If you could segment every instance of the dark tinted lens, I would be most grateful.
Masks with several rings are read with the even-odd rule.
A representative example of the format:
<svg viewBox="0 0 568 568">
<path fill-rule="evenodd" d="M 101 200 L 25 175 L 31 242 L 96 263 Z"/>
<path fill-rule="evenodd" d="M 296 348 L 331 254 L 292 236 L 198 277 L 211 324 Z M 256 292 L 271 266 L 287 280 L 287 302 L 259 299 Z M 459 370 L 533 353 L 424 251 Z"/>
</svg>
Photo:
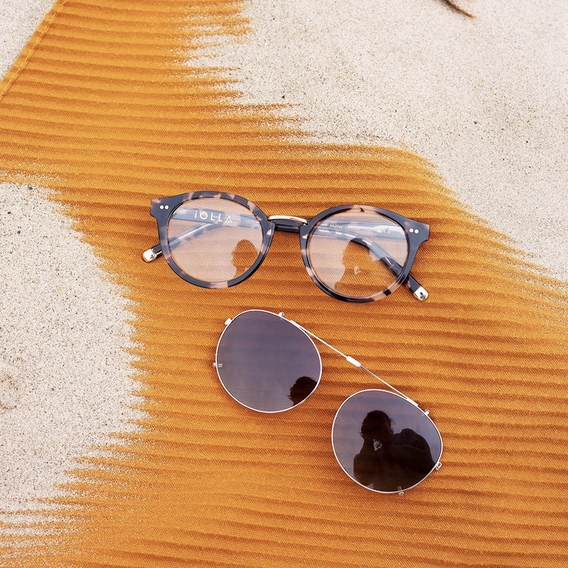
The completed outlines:
<svg viewBox="0 0 568 568">
<path fill-rule="evenodd" d="M 423 481 L 434 469 L 438 463 L 442 452 L 442 440 L 438 430 L 430 418 L 418 408 L 400 396 L 384 390 L 365 390 L 352 395 L 341 406 L 337 412 L 332 429 L 332 442 L 335 455 L 342 468 L 353 480 L 369 489 L 387 493 L 404 491 Z"/>
<path fill-rule="evenodd" d="M 313 342 L 304 332 L 286 320 L 273 313 L 264 311 L 252 310 L 240 314 L 234 318 L 222 334 L 217 348 L 216 363 L 217 371 L 222 384 L 231 396 L 237 401 L 251 409 L 263 412 L 277 412 L 286 410 L 306 399 L 315 389 L 321 377 L 321 359 Z"/>
</svg>

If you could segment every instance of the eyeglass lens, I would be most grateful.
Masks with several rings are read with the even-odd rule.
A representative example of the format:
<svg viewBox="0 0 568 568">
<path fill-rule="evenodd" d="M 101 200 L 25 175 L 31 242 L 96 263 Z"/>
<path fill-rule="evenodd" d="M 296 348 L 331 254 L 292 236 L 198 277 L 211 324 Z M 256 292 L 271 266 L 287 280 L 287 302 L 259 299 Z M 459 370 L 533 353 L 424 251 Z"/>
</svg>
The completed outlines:
<svg viewBox="0 0 568 568">
<path fill-rule="evenodd" d="M 307 245 L 308 259 L 317 278 L 326 286 L 340 295 L 355 297 L 368 297 L 390 286 L 397 278 L 408 257 L 408 242 L 403 228 L 396 222 L 374 211 L 355 209 L 330 215 L 319 222 L 311 233 Z M 399 266 L 398 270 L 392 268 L 394 260 Z"/>
<path fill-rule="evenodd" d="M 248 311 L 236 316 L 226 328 L 219 341 L 216 358 L 216 367 L 220 381 L 229 394 L 238 402 L 251 409 L 262 412 L 278 412 L 287 410 L 306 399 L 316 389 L 321 377 L 321 361 L 319 353 L 311 339 L 301 330 L 287 321 L 269 312 L 257 311 Z"/>
<path fill-rule="evenodd" d="M 417 485 L 434 470 L 440 459 L 442 450 L 442 441 L 439 432 L 433 422 L 426 414 L 399 395 L 383 390 L 373 390 L 359 391 L 347 399 L 338 410 L 332 428 L 332 440 L 335 456 L 345 473 L 356 482 L 370 489 L 380 492 L 400 492 Z"/>
<path fill-rule="evenodd" d="M 195 199 L 181 204 L 172 214 L 167 229 L 167 236 L 173 260 L 184 272 L 194 279 L 211 283 L 227 282 L 244 274 L 253 264 L 260 255 L 263 238 L 263 230 L 260 222 L 248 208 L 236 202 L 216 197 L 205 199 Z"/>
</svg>

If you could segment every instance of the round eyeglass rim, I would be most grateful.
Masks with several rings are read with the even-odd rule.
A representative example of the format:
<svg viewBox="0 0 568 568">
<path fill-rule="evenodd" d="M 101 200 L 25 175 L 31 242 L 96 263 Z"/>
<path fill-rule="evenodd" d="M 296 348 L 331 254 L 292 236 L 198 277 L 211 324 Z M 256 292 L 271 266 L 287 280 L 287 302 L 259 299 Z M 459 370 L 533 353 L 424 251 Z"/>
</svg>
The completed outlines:
<svg viewBox="0 0 568 568">
<path fill-rule="evenodd" d="M 440 432 L 434 421 L 430 418 L 429 413 L 414 405 L 405 397 L 394 392 L 383 389 L 370 388 L 360 390 L 352 394 L 343 401 L 337 410 L 334 417 L 331 428 L 331 443 L 334 455 L 337 462 L 344 473 L 354 482 L 361 487 L 374 493 L 389 494 L 397 494 L 401 495 L 421 484 L 436 471 L 440 469 L 442 465 L 441 460 L 444 446 L 442 437 Z M 361 483 L 347 471 L 340 460 L 335 447 L 334 434 L 337 419 L 342 408 L 349 400 L 355 397 L 368 392 L 379 392 L 394 396 L 399 398 L 421 413 L 429 420 L 435 431 L 440 443 L 440 449 L 437 457 L 432 456 L 434 465 L 430 471 L 418 482 L 408 487 L 390 491 L 382 491 L 367 486 Z"/>
<path fill-rule="evenodd" d="M 388 210 L 368 205 L 338 205 L 321 212 L 305 223 L 298 226 L 301 256 L 305 267 L 312 282 L 322 291 L 332 298 L 352 303 L 365 303 L 382 299 L 396 290 L 409 276 L 420 245 L 429 238 L 429 226 Z M 152 200 L 150 214 L 157 220 L 161 250 L 170 268 L 181 278 L 189 283 L 202 288 L 217 289 L 232 287 L 245 281 L 256 272 L 266 257 L 278 224 L 270 218 L 253 202 L 238 195 L 224 192 L 206 191 L 198 191 Z M 310 261 L 308 249 L 309 238 L 322 220 L 337 213 L 357 209 L 363 211 L 373 212 L 383 216 L 398 224 L 403 229 L 408 247 L 408 255 L 400 273 L 388 287 L 369 296 L 352 296 L 338 293 L 320 280 Z M 168 239 L 168 225 L 176 210 L 185 203 L 190 201 L 209 198 L 223 199 L 237 203 L 250 211 L 259 222 L 263 235 L 261 248 L 255 262 L 242 274 L 228 281 L 212 282 L 197 279 L 188 274 L 177 264 L 171 252 Z"/>
<path fill-rule="evenodd" d="M 172 270 L 181 278 L 189 283 L 202 288 L 211 289 L 220 289 L 235 286 L 246 280 L 260 267 L 266 256 L 274 234 L 274 224 L 267 217 L 261 209 L 252 202 L 238 195 L 221 192 L 199 191 L 170 197 L 152 201 L 151 215 L 155 217 L 158 223 L 160 243 L 164 257 Z M 262 242 L 260 251 L 255 261 L 247 270 L 237 277 L 226 281 L 213 282 L 201 280 L 193 277 L 186 272 L 177 264 L 169 246 L 168 233 L 168 224 L 175 213 L 184 203 L 195 200 L 216 198 L 234 202 L 239 204 L 251 212 L 258 221 L 262 231 Z"/>
<path fill-rule="evenodd" d="M 316 392 L 321 382 L 323 371 L 323 366 L 320 352 L 315 343 L 305 330 L 300 327 L 293 324 L 287 319 L 267 310 L 259 309 L 249 309 L 241 312 L 232 318 L 225 319 L 225 326 L 218 340 L 215 352 L 215 359 L 213 365 L 215 367 L 219 381 L 224 389 L 230 397 L 242 406 L 252 411 L 264 414 L 278 414 L 289 411 L 302 405 Z M 316 385 L 308 395 L 297 404 L 278 410 L 263 410 L 247 405 L 233 395 L 227 387 L 222 379 L 220 369 L 223 365 L 219 363 L 219 350 L 224 337 L 231 324 L 241 316 L 252 313 L 262 313 L 282 322 L 285 322 L 303 334 L 310 343 L 317 356 L 319 366 L 319 370 Z"/>
<path fill-rule="evenodd" d="M 324 210 L 309 220 L 307 224 L 300 227 L 300 246 L 303 262 L 310 277 L 317 287 L 333 298 L 354 303 L 366 303 L 379 300 L 392 294 L 408 277 L 411 271 L 419 246 L 428 238 L 428 233 L 424 239 L 418 232 L 425 225 L 388 210 L 372 206 L 358 205 L 340 205 Z M 311 235 L 317 230 L 319 224 L 325 219 L 338 213 L 358 210 L 364 212 L 371 212 L 382 216 L 394 222 L 402 228 L 406 238 L 408 254 L 402 270 L 395 280 L 387 287 L 373 294 L 365 296 L 351 296 L 347 294 L 340 294 L 319 278 L 311 263 L 308 246 Z"/>
</svg>

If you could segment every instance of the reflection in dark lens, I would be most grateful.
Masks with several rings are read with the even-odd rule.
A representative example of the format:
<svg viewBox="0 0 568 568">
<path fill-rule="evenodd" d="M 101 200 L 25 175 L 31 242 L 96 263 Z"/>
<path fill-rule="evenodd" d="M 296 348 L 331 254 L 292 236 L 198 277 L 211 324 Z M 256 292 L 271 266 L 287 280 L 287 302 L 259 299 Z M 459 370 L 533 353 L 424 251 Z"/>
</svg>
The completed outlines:
<svg viewBox="0 0 568 568">
<path fill-rule="evenodd" d="M 216 366 L 221 382 L 230 395 L 242 404 L 254 410 L 265 412 L 277 412 L 286 410 L 301 402 L 311 394 L 319 382 L 321 375 L 321 361 L 318 351 L 310 338 L 293 324 L 273 313 L 257 310 L 251 310 L 240 314 L 233 319 L 221 336 L 217 349 Z"/>
<path fill-rule="evenodd" d="M 338 410 L 332 428 L 332 442 L 335 455 L 343 470 L 355 481 L 371 490 L 388 493 L 404 491 L 420 483 L 431 473 L 438 463 L 442 452 L 442 440 L 439 432 L 430 418 L 417 407 L 399 395 L 384 390 L 372 389 L 358 392 L 347 399 Z"/>
</svg>

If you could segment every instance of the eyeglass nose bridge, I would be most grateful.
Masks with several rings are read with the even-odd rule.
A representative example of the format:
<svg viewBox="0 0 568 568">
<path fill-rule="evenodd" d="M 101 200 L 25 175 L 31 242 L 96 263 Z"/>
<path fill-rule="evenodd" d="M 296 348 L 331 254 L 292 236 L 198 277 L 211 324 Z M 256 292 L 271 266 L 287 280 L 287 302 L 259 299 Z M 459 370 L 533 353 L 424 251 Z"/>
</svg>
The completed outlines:
<svg viewBox="0 0 568 568">
<path fill-rule="evenodd" d="M 299 217 L 286 215 L 273 215 L 268 217 L 269 221 L 274 223 L 275 226 L 275 230 L 286 232 L 295 233 L 299 233 L 301 226 L 308 224 L 308 220 Z"/>
</svg>

